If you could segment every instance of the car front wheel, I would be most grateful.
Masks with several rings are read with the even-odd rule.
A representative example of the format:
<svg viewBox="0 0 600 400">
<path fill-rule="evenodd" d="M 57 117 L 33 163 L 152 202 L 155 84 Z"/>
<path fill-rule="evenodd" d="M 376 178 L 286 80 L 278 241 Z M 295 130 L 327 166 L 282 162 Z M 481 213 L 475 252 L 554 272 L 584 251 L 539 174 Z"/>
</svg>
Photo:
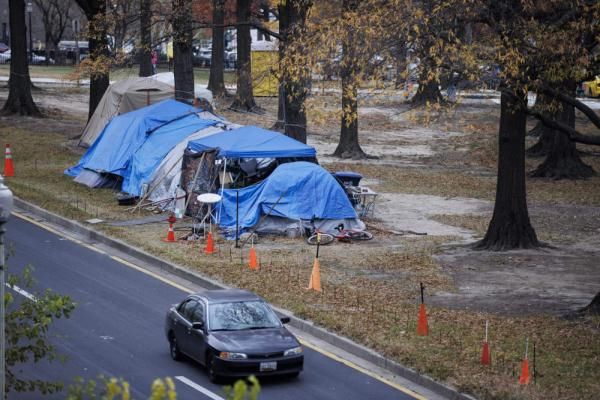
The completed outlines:
<svg viewBox="0 0 600 400">
<path fill-rule="evenodd" d="M 172 336 L 170 340 L 170 354 L 172 359 L 176 361 L 180 361 L 182 358 L 182 353 L 181 353 L 176 340 L 175 336 Z"/>
</svg>

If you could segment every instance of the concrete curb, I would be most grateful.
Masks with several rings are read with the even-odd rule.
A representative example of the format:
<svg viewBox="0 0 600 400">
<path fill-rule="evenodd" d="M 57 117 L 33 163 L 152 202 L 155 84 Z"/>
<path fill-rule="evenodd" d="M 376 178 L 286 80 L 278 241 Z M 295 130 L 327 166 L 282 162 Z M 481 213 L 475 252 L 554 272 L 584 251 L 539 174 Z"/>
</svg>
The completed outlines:
<svg viewBox="0 0 600 400">
<path fill-rule="evenodd" d="M 290 325 L 366 361 L 370 362 L 381 368 L 414 382 L 423 387 L 451 400 L 475 400 L 475 398 L 467 394 L 459 392 L 455 389 L 432 379 L 383 356 L 376 352 L 347 338 L 340 336 L 310 322 L 294 316 L 292 312 L 278 308 L 274 308 L 278 313 L 290 317 Z M 182 266 L 168 262 L 116 239 L 111 238 L 78 222 L 67 219 L 21 199 L 15 197 L 14 202 L 16 207 L 26 212 L 34 215 L 46 221 L 82 236 L 90 241 L 100 243 L 115 249 L 143 262 L 196 284 L 211 289 L 227 288 L 229 287 L 217 281 L 188 270 Z"/>
</svg>

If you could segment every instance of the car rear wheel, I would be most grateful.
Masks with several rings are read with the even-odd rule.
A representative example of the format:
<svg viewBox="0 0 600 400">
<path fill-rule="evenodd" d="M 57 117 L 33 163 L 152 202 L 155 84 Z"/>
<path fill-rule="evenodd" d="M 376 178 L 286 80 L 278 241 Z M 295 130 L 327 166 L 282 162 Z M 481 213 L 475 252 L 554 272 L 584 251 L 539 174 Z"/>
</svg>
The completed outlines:
<svg viewBox="0 0 600 400">
<path fill-rule="evenodd" d="M 182 360 L 183 356 L 178 346 L 177 341 L 175 336 L 173 334 L 170 339 L 170 354 L 172 359 L 176 361 L 178 361 Z"/>
<path fill-rule="evenodd" d="M 207 356 L 206 364 L 206 368 L 209 379 L 212 383 L 219 383 L 221 379 L 221 377 L 216 373 L 214 355 L 210 352 Z"/>
</svg>

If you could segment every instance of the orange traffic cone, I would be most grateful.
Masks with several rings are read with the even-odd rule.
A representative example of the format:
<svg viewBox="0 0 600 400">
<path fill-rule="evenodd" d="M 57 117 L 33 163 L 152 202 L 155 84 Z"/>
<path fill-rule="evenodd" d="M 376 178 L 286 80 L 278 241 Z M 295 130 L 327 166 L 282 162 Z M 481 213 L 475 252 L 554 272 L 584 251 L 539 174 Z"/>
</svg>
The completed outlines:
<svg viewBox="0 0 600 400">
<path fill-rule="evenodd" d="M 519 384 L 522 385 L 528 385 L 530 382 L 529 364 L 528 359 L 528 339 L 526 339 L 526 347 L 525 356 L 522 362 L 521 368 L 521 372 L 519 380 Z"/>
<path fill-rule="evenodd" d="M 426 313 L 426 308 L 424 303 L 420 304 L 417 330 L 417 334 L 421 336 L 428 336 L 428 325 Z"/>
<path fill-rule="evenodd" d="M 489 365 L 490 363 L 490 358 L 489 345 L 487 341 L 486 340 L 483 344 L 481 359 L 481 364 L 484 365 Z"/>
<path fill-rule="evenodd" d="M 206 245 L 204 251 L 205 254 L 213 254 L 215 251 L 213 238 L 211 232 L 209 232 L 207 236 L 207 240 Z"/>
<path fill-rule="evenodd" d="M 167 237 L 165 241 L 168 242 L 174 242 L 176 241 L 174 233 L 174 230 L 172 225 L 170 225 L 169 228 Z"/>
<path fill-rule="evenodd" d="M 426 308 L 424 302 L 424 286 L 421 281 L 420 285 L 421 297 L 421 303 L 419 308 L 419 312 L 417 330 L 417 334 L 421 336 L 428 336 L 428 325 L 426 312 Z"/>
<path fill-rule="evenodd" d="M 320 270 L 320 264 L 318 258 L 316 257 L 314 261 L 313 267 L 310 278 L 309 285 L 307 289 L 310 290 L 314 290 L 320 292 L 322 291 L 321 285 Z"/>
<path fill-rule="evenodd" d="M 488 321 L 486 321 L 486 325 L 485 340 L 483 343 L 483 345 L 481 357 L 481 364 L 484 365 L 489 365 L 490 363 L 490 354 L 488 340 Z"/>
<path fill-rule="evenodd" d="M 519 384 L 524 385 L 526 385 L 530 383 L 529 365 L 528 360 L 526 357 L 522 362 L 521 374 L 519 380 Z"/>
<path fill-rule="evenodd" d="M 258 270 L 259 268 L 259 266 L 257 258 L 257 254 L 254 247 L 253 246 L 250 248 L 249 257 L 249 268 L 252 270 Z"/>
<path fill-rule="evenodd" d="M 162 240 L 165 242 L 176 242 L 173 225 L 176 221 L 175 215 L 171 215 L 167 220 L 169 223 L 169 228 L 167 236 L 167 238 Z"/>
<path fill-rule="evenodd" d="M 5 153 L 4 173 L 4 177 L 13 177 L 14 175 L 14 168 L 11 151 L 10 144 L 6 144 Z"/>
</svg>

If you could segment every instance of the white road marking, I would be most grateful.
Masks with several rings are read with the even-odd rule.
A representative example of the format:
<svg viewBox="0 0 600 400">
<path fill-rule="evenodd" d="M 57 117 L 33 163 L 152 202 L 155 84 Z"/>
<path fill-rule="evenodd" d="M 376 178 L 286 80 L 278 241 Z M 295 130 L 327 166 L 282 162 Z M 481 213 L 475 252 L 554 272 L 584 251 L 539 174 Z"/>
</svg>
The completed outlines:
<svg viewBox="0 0 600 400">
<path fill-rule="evenodd" d="M 15 285 L 13 286 L 9 285 L 11 284 L 6 283 L 6 286 L 10 288 L 16 292 L 31 300 L 35 302 L 37 302 L 37 300 L 35 296 L 28 292 Z"/>
<path fill-rule="evenodd" d="M 176 379 L 189 386 L 205 395 L 211 399 L 216 400 L 226 400 L 222 397 L 221 397 L 200 385 L 183 376 L 175 376 L 175 380 Z"/>
</svg>

